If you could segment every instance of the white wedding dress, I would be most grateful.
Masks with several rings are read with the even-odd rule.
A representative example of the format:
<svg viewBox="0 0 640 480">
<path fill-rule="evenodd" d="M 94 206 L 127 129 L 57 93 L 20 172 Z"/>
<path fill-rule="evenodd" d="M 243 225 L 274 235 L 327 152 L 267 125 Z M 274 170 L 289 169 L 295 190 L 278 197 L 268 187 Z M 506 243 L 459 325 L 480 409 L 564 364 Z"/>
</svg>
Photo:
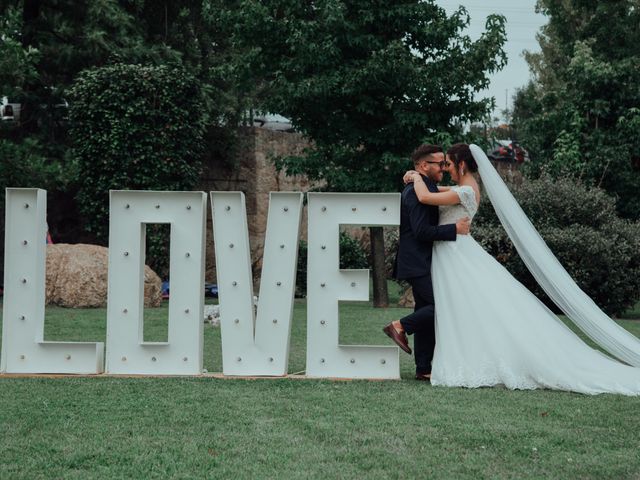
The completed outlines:
<svg viewBox="0 0 640 480">
<path fill-rule="evenodd" d="M 587 394 L 614 393 L 629 395 L 640 395 L 640 369 L 622 363 L 588 346 L 470 236 L 459 235 L 455 242 L 436 242 L 433 249 L 432 272 L 436 309 L 436 342 L 431 381 L 432 385 L 471 387 L 503 385 L 511 389 L 530 389 L 543 388 L 579 392 Z M 440 224 L 450 224 L 463 217 L 473 217 L 478 209 L 473 188 L 466 186 L 453 187 L 460 197 L 460 204 L 440 208 Z"/>
</svg>

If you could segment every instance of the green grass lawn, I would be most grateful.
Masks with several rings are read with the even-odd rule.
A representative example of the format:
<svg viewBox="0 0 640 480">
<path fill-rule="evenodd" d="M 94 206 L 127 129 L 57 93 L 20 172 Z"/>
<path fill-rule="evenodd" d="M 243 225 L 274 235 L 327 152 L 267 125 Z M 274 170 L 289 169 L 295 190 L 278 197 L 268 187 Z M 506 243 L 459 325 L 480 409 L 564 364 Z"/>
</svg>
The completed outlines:
<svg viewBox="0 0 640 480">
<path fill-rule="evenodd" d="M 621 315 L 621 318 L 626 319 L 636 319 L 636 320 L 640 319 L 640 303 L 639 301 L 636 305 L 625 312 Z"/>
<path fill-rule="evenodd" d="M 593 397 L 563 392 L 440 388 L 412 380 L 413 364 L 410 356 L 401 354 L 402 381 L 334 381 L 286 379 L 251 380 L 202 378 L 0 378 L 0 479 L 73 478 L 411 478 L 640 478 L 640 399 L 607 394 Z M 400 308 L 372 309 L 367 303 L 344 303 L 341 307 L 341 343 L 390 345 L 380 330 L 385 323 L 408 312 Z M 47 308 L 46 340 L 105 341 L 106 309 L 78 310 Z M 296 301 L 289 372 L 301 372 L 305 369 L 306 303 Z M 145 339 L 166 340 L 166 306 L 145 311 Z M 205 325 L 205 369 L 221 371 L 219 329 Z M 640 322 L 621 319 L 620 324 L 640 337 Z"/>
</svg>

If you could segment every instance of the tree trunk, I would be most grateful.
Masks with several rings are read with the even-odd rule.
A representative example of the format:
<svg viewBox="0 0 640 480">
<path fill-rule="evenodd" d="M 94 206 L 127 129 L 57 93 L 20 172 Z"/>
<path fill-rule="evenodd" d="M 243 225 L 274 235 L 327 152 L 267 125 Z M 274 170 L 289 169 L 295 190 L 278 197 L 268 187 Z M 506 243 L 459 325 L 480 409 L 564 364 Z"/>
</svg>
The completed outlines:
<svg viewBox="0 0 640 480">
<path fill-rule="evenodd" d="M 373 267 L 373 306 L 377 308 L 385 308 L 389 306 L 388 292 L 386 279 L 385 256 L 383 227 L 370 227 L 371 250 Z"/>
</svg>

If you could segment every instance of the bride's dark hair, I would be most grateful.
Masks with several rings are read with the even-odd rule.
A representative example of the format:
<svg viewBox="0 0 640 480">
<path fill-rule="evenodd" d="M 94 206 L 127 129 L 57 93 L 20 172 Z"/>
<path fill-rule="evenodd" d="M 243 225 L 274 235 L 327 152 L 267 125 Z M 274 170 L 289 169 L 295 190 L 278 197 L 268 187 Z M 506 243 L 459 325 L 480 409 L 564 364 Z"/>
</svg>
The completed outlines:
<svg viewBox="0 0 640 480">
<path fill-rule="evenodd" d="M 478 167 L 476 162 L 472 154 L 468 144 L 463 143 L 453 144 L 447 151 L 446 153 L 452 160 L 457 170 L 460 166 L 460 162 L 464 161 L 467 167 L 468 171 L 474 173 L 478 171 Z"/>
</svg>

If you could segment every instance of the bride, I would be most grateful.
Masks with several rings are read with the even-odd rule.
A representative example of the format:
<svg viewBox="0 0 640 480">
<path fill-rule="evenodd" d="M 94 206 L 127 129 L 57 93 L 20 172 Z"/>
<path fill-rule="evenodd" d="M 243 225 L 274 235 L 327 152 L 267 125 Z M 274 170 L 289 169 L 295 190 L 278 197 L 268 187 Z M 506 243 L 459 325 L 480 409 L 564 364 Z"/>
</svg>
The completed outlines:
<svg viewBox="0 0 640 480">
<path fill-rule="evenodd" d="M 447 169 L 456 185 L 447 191 L 435 193 L 429 191 L 418 172 L 408 171 L 404 181 L 412 181 L 420 203 L 440 206 L 439 224 L 451 224 L 464 217 L 472 218 L 477 213 L 481 191 L 472 173 L 479 171 L 483 185 L 502 223 L 525 263 L 552 300 L 589 336 L 604 349 L 625 363 L 616 360 L 588 346 L 469 235 L 459 235 L 456 242 L 435 242 L 433 250 L 432 273 L 436 310 L 436 344 L 432 367 L 431 383 L 435 385 L 473 387 L 503 385 L 511 389 L 530 389 L 543 388 L 579 392 L 587 394 L 614 393 L 640 396 L 640 341 L 609 318 L 582 292 L 553 255 L 517 203 L 481 149 L 474 145 L 457 144 L 447 152 Z"/>
</svg>

